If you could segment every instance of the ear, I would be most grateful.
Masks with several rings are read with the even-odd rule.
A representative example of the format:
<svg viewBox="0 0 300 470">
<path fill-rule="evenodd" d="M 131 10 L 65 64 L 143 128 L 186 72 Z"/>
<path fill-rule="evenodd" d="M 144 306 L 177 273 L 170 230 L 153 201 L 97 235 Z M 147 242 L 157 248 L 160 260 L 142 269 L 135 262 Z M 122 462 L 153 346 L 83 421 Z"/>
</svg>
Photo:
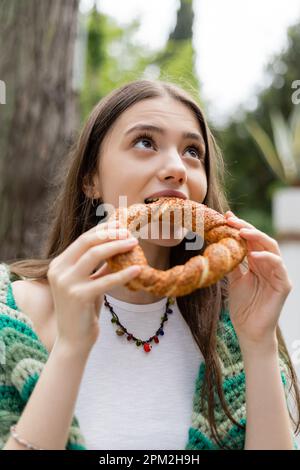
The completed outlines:
<svg viewBox="0 0 300 470">
<path fill-rule="evenodd" d="M 100 191 L 98 179 L 97 174 L 93 177 L 90 176 L 92 175 L 85 175 L 83 179 L 82 189 L 84 193 L 87 197 L 91 199 L 100 197 Z"/>
</svg>

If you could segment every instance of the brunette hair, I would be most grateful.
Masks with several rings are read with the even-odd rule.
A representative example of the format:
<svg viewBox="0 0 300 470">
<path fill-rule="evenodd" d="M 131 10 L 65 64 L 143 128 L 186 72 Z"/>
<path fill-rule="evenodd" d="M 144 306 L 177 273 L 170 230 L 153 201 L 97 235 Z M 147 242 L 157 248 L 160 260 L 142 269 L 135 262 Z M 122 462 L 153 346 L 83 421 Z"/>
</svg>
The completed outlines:
<svg viewBox="0 0 300 470">
<path fill-rule="evenodd" d="M 83 181 L 89 183 L 97 169 L 98 159 L 101 155 L 100 146 L 107 132 L 119 116 L 131 106 L 143 100 L 168 96 L 182 103 L 193 112 L 199 123 L 205 143 L 206 149 L 205 167 L 208 185 L 207 193 L 203 203 L 217 211 L 223 213 L 230 208 L 224 190 L 224 178 L 226 170 L 221 151 L 209 128 L 201 108 L 191 94 L 171 81 L 153 80 L 134 80 L 115 90 L 99 101 L 90 114 L 81 132 L 72 147 L 63 165 L 59 167 L 52 183 L 53 195 L 47 206 L 47 218 L 51 223 L 44 241 L 40 258 L 21 260 L 10 263 L 11 272 L 22 276 L 40 280 L 47 279 L 47 272 L 50 261 L 61 253 L 77 238 L 99 222 L 91 201 L 83 191 Z M 232 417 L 223 395 L 221 369 L 218 359 L 216 334 L 222 308 L 228 308 L 228 279 L 226 275 L 222 280 L 211 286 L 197 290 L 188 295 L 177 298 L 179 308 L 204 358 L 206 365 L 202 400 L 207 399 L 208 407 L 208 419 L 212 435 L 218 445 L 222 448 L 222 442 L 217 428 L 215 416 L 215 388 L 225 413 L 232 422 L 240 428 L 246 429 Z M 297 422 L 288 410 L 298 433 L 300 424 L 300 397 L 297 379 L 289 354 L 278 325 L 277 332 L 279 351 L 287 365 L 298 413 Z M 185 264 L 188 259 L 199 254 L 203 254 L 205 243 L 200 250 L 185 250 L 185 239 L 178 245 L 170 249 L 170 267 L 180 264 Z M 247 260 L 242 263 L 247 267 Z"/>
</svg>

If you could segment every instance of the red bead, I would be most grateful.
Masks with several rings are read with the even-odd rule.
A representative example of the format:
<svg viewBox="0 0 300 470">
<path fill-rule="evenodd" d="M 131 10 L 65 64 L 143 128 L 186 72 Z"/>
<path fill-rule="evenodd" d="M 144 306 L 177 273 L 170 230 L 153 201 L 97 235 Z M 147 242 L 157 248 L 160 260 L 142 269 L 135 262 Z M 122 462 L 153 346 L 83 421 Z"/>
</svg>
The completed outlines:
<svg viewBox="0 0 300 470">
<path fill-rule="evenodd" d="M 155 343 L 159 343 L 159 338 L 156 336 L 154 336 L 154 339 Z"/>
<path fill-rule="evenodd" d="M 152 348 L 151 344 L 149 343 L 145 343 L 143 347 L 144 347 L 145 352 L 150 352 Z"/>
<path fill-rule="evenodd" d="M 127 336 L 127 340 L 130 341 L 133 337 L 133 335 L 131 334 Z"/>
</svg>

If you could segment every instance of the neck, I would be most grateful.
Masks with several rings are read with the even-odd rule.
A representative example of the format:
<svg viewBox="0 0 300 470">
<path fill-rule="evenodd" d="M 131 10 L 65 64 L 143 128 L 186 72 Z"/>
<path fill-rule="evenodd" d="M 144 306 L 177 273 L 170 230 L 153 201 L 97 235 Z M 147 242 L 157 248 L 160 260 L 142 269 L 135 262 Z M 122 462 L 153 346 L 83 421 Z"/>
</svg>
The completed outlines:
<svg viewBox="0 0 300 470">
<path fill-rule="evenodd" d="M 110 290 L 107 290 L 106 293 L 119 300 L 135 304 L 147 304 L 159 301 L 164 297 L 159 297 L 150 292 L 142 291 L 144 290 L 136 291 L 132 291 L 124 286 L 117 286 Z M 164 270 L 168 269 L 169 263 L 170 248 L 151 244 L 144 240 L 140 240 L 140 244 L 143 250 L 149 265 L 155 269 Z"/>
</svg>

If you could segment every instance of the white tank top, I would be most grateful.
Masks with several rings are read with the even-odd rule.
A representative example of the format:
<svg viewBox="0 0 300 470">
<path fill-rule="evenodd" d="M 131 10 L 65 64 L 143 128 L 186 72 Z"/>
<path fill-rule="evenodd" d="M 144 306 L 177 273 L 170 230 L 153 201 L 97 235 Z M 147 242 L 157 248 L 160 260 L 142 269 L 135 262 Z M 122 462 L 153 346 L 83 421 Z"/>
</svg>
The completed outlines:
<svg viewBox="0 0 300 470">
<path fill-rule="evenodd" d="M 188 432 L 191 421 L 195 383 L 203 357 L 175 301 L 171 307 L 174 313 L 168 315 L 168 320 L 164 324 L 164 336 L 159 335 L 159 344 L 152 342 L 152 351 L 145 352 L 142 345 L 137 347 L 135 343 L 127 340 L 127 335 L 120 336 L 116 334 L 117 325 L 111 322 L 112 314 L 103 302 L 100 314 L 100 332 L 87 361 L 74 411 L 85 439 L 87 450 L 184 450 L 188 437 Z M 107 299 L 118 316 L 121 323 L 128 331 L 138 338 L 145 340 L 154 335 L 160 325 L 161 318 L 165 312 L 167 298 L 148 304 L 131 304 L 107 295 Z"/>
</svg>

